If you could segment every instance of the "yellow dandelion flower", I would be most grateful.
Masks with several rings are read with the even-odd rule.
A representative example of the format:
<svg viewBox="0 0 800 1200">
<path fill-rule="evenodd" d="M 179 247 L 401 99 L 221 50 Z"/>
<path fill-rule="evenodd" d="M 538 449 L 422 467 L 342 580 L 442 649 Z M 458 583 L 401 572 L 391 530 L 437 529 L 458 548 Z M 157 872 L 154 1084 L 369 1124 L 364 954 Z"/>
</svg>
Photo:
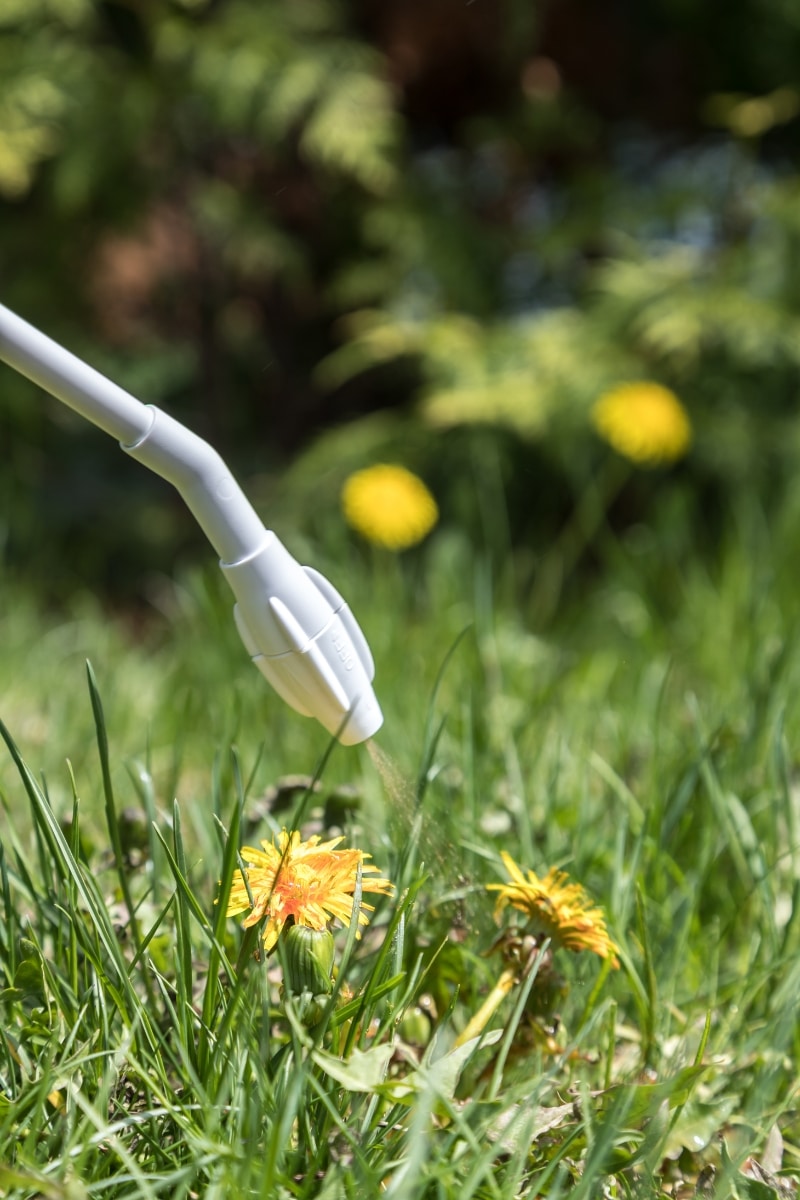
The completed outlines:
<svg viewBox="0 0 800 1200">
<path fill-rule="evenodd" d="M 603 911 L 594 905 L 580 885 L 568 882 L 567 873 L 551 868 L 541 880 L 533 871 L 527 871 L 527 877 L 509 854 L 502 852 L 501 856 L 511 880 L 508 884 L 487 884 L 487 890 L 499 892 L 495 913 L 497 918 L 508 904 L 527 915 L 536 930 L 550 938 L 554 944 L 572 951 L 591 950 L 603 959 L 610 958 L 615 969 L 620 965 L 616 956 L 618 948 L 607 933 Z"/>
<path fill-rule="evenodd" d="M 687 413 L 677 396 L 669 389 L 651 381 L 640 381 L 622 384 L 607 392 L 598 399 L 592 411 L 593 424 L 601 437 L 611 445 L 613 449 L 639 466 L 648 467 L 677 461 L 688 451 L 692 438 L 691 424 Z"/>
<path fill-rule="evenodd" d="M 435 500 L 421 479 L 400 465 L 377 464 L 355 472 L 345 482 L 341 496 L 343 512 L 348 524 L 370 541 L 393 551 L 405 549 L 421 541 L 437 523 L 439 513 Z"/>
<path fill-rule="evenodd" d="M 240 870 L 234 878 L 226 913 L 228 917 L 250 910 L 242 925 L 248 927 L 267 917 L 263 938 L 267 953 L 273 948 L 284 925 L 291 919 L 295 924 L 317 930 L 327 929 L 329 919 L 336 918 L 346 925 L 353 919 L 353 896 L 359 866 L 362 873 L 362 892 L 367 893 L 389 894 L 393 884 L 381 876 L 378 868 L 365 860 L 371 856 L 357 849 L 336 849 L 343 837 L 324 842 L 316 835 L 303 842 L 298 832 L 288 833 L 284 828 L 276 842 L 261 841 L 261 849 L 247 846 L 242 848 L 242 858 L 248 864 L 243 874 Z M 357 919 L 359 925 L 366 925 L 374 906 L 362 903 Z"/>
</svg>

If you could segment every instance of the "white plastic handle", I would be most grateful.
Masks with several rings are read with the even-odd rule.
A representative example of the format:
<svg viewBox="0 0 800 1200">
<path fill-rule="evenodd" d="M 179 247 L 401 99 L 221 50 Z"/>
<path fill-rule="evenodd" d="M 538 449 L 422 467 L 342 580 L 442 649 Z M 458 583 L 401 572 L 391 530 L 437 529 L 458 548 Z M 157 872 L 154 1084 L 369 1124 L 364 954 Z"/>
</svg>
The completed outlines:
<svg viewBox="0 0 800 1200">
<path fill-rule="evenodd" d="M 365 637 L 342 597 L 320 573 L 295 561 L 273 532 L 266 529 L 216 450 L 158 408 L 143 404 L 0 304 L 0 358 L 121 442 L 122 450 L 175 485 L 220 556 L 220 565 L 237 599 L 234 611 L 238 630 L 254 662 L 285 701 L 302 714 L 314 717 L 347 746 L 367 740 L 381 727 L 383 717 L 372 687 L 374 664 Z"/>
</svg>

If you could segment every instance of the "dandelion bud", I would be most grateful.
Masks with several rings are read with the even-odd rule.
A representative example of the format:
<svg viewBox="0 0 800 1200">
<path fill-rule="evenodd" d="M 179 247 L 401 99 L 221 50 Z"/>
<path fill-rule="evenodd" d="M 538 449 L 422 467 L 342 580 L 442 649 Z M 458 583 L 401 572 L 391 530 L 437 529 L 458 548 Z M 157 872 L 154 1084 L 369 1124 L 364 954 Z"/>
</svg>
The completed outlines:
<svg viewBox="0 0 800 1200">
<path fill-rule="evenodd" d="M 286 929 L 283 936 L 284 980 L 282 995 L 288 995 L 303 1024 L 313 1025 L 320 1018 L 333 989 L 334 939 L 329 930 L 316 930 L 305 926 L 293 925 Z"/>
<path fill-rule="evenodd" d="M 432 1034 L 432 1025 L 429 1017 L 420 1006 L 414 1006 L 406 1010 L 398 1026 L 398 1033 L 403 1041 L 413 1046 L 424 1047 L 430 1042 Z"/>
</svg>

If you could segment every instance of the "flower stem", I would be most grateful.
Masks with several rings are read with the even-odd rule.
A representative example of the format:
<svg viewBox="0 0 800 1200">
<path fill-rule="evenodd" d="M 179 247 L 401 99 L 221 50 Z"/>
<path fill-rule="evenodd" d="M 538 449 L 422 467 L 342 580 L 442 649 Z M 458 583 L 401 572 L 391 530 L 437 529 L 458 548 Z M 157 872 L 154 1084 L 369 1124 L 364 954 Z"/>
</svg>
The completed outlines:
<svg viewBox="0 0 800 1200">
<path fill-rule="evenodd" d="M 502 973 L 484 1002 L 456 1039 L 453 1045 L 453 1049 L 459 1048 L 471 1039 L 480 1035 L 484 1028 L 503 1000 L 518 980 L 518 975 L 516 970 L 507 967 Z"/>
</svg>

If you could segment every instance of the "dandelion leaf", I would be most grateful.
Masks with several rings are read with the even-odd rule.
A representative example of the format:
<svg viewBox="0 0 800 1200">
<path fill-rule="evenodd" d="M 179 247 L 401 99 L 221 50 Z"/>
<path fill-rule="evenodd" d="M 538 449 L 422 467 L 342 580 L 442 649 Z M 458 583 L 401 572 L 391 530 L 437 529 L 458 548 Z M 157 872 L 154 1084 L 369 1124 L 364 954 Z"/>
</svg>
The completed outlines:
<svg viewBox="0 0 800 1200">
<path fill-rule="evenodd" d="M 396 1101 L 412 1104 L 414 1096 L 420 1093 L 431 1092 L 437 1097 L 448 1101 L 453 1099 L 461 1075 L 467 1063 L 479 1045 L 483 1048 L 496 1044 L 503 1036 L 503 1030 L 499 1029 L 471 1039 L 431 1063 L 426 1064 L 411 1073 L 401 1081 L 390 1085 L 391 1098 Z"/>
<path fill-rule="evenodd" d="M 391 1044 L 385 1043 L 371 1047 L 365 1051 L 355 1049 L 346 1061 L 320 1049 L 313 1051 L 312 1057 L 317 1066 L 342 1087 L 351 1092 L 373 1092 L 383 1083 L 390 1058 L 395 1048 Z"/>
</svg>

